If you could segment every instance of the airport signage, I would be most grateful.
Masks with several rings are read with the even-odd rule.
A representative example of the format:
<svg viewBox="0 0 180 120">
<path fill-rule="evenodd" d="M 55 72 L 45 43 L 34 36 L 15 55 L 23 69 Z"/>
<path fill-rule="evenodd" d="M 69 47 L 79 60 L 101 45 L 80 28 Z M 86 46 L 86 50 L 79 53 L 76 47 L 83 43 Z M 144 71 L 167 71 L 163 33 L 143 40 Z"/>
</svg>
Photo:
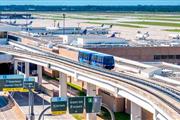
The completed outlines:
<svg viewBox="0 0 180 120">
<path fill-rule="evenodd" d="M 98 96 L 92 97 L 89 96 L 85 98 L 85 101 L 86 105 L 85 103 L 86 107 L 85 105 L 86 109 L 86 113 L 96 113 L 100 112 L 101 109 L 102 97 Z"/>
<path fill-rule="evenodd" d="M 54 115 L 58 115 L 65 114 L 67 109 L 67 98 L 65 97 L 54 97 L 52 98 L 51 99 L 51 113 Z"/>
<path fill-rule="evenodd" d="M 22 91 L 23 90 L 23 86 L 24 76 L 22 75 L 1 75 L 0 78 L 0 90 L 3 91 Z"/>
<path fill-rule="evenodd" d="M 33 77 L 28 77 L 30 78 L 25 78 L 23 84 L 23 91 L 21 92 L 29 92 L 29 89 L 34 90 L 35 86 L 35 78 Z"/>
<path fill-rule="evenodd" d="M 86 113 L 96 113 L 100 112 L 101 108 L 102 101 L 102 97 L 98 96 L 91 96 L 85 97 L 82 96 L 78 97 L 67 97 L 69 98 L 63 97 L 55 97 L 51 98 L 51 111 L 53 115 L 58 115 L 67 113 L 66 112 L 68 106 L 69 113 L 71 114 L 75 114 L 78 113 L 76 114 L 83 113 L 84 111 L 84 107 L 86 111 Z M 68 102 L 68 105 L 67 104 Z"/>
<path fill-rule="evenodd" d="M 70 114 L 79 113 L 83 113 L 84 107 L 84 97 L 69 97 L 68 100 L 68 104 L 69 112 Z"/>
<path fill-rule="evenodd" d="M 25 78 L 24 80 L 24 75 L 17 75 L 13 74 L 15 75 L 0 75 L 0 91 L 15 92 L 15 91 L 22 92 L 29 92 L 28 88 L 29 89 L 32 89 L 32 91 L 35 87 L 35 78 L 33 77 Z"/>
</svg>

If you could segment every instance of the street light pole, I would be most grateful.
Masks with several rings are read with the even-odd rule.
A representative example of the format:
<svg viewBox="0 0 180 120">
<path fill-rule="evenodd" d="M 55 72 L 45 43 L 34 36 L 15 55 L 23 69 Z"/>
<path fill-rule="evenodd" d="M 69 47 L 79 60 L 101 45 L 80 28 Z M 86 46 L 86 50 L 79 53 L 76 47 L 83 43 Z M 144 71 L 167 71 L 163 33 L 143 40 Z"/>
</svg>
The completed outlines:
<svg viewBox="0 0 180 120">
<path fill-rule="evenodd" d="M 29 95 L 30 99 L 31 107 L 30 116 L 30 120 L 35 120 L 34 109 L 34 95 L 32 90 L 31 89 L 27 89 L 29 90 L 30 97 Z"/>
<path fill-rule="evenodd" d="M 41 112 L 39 117 L 38 120 L 41 120 L 42 117 L 45 112 L 49 109 L 51 109 L 51 106 L 49 106 L 46 108 Z"/>
<path fill-rule="evenodd" d="M 65 33 L 65 20 L 66 14 L 63 14 L 63 36 Z"/>
</svg>

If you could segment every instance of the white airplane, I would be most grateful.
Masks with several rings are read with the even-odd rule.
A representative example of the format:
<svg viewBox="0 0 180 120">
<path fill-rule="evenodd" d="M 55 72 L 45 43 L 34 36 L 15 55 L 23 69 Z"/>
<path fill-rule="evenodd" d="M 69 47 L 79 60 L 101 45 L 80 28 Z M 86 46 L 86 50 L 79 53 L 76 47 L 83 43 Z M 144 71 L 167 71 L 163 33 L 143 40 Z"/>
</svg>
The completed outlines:
<svg viewBox="0 0 180 120">
<path fill-rule="evenodd" d="M 11 22 L 13 21 L 8 22 L 6 21 L 3 23 L 10 24 L 8 25 L 16 24 L 16 21 Z"/>
<path fill-rule="evenodd" d="M 144 33 L 142 33 L 139 31 L 138 30 L 136 37 L 137 39 L 141 40 L 145 40 L 150 36 L 148 32 Z"/>
<path fill-rule="evenodd" d="M 169 38 L 174 39 L 180 39 L 180 34 L 169 34 Z"/>
<path fill-rule="evenodd" d="M 13 25 L 13 26 L 17 26 L 26 27 L 32 24 L 34 22 L 32 21 L 28 22 L 30 23 L 21 24 L 17 24 L 15 20 L 14 22 L 6 22 L 6 24 Z"/>
<path fill-rule="evenodd" d="M 94 30 L 110 30 L 108 29 L 112 28 L 113 25 L 106 25 L 106 27 L 103 23 L 100 27 L 95 27 Z"/>
<path fill-rule="evenodd" d="M 105 25 L 103 24 L 100 26 L 92 26 L 84 28 L 86 29 L 95 29 L 93 28 L 103 27 Z"/>
<path fill-rule="evenodd" d="M 46 30 L 49 31 L 55 31 L 59 30 L 59 27 L 46 27 Z"/>
<path fill-rule="evenodd" d="M 106 25 L 105 27 L 105 24 L 100 25 L 102 26 L 96 26 L 86 27 L 86 29 L 99 30 L 104 30 L 112 28 L 113 25 L 107 25 L 109 26 Z"/>
<path fill-rule="evenodd" d="M 119 36 L 119 38 L 121 33 L 119 32 L 113 32 L 112 34 L 107 37 L 116 37 L 117 33 Z"/>
</svg>

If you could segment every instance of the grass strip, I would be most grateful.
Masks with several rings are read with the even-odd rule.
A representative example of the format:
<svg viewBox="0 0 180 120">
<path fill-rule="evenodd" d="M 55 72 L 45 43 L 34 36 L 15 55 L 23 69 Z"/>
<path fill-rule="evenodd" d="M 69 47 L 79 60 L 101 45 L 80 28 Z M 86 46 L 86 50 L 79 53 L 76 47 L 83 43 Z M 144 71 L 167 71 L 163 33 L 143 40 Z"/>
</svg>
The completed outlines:
<svg viewBox="0 0 180 120">
<path fill-rule="evenodd" d="M 166 29 L 163 31 L 175 32 L 180 32 L 180 29 Z"/>
<path fill-rule="evenodd" d="M 79 91 L 83 92 L 83 91 L 82 87 L 79 86 L 75 84 L 68 82 L 67 81 L 67 85 Z"/>
<path fill-rule="evenodd" d="M 174 27 L 180 27 L 180 23 L 176 23 L 162 22 L 156 22 L 142 21 L 136 21 L 130 22 L 132 21 L 128 22 L 124 22 L 122 23 L 130 24 L 134 24 L 143 25 L 147 25 L 160 26 Z"/>
<path fill-rule="evenodd" d="M 130 120 L 130 115 L 126 113 L 118 112 L 113 113 L 115 114 L 115 120 Z"/>
<path fill-rule="evenodd" d="M 170 21 L 175 22 L 180 22 L 180 19 L 173 19 L 159 18 L 155 18 L 151 17 L 153 18 L 149 17 L 150 18 L 146 17 L 142 18 L 144 17 L 140 18 L 137 19 L 141 20 L 155 20 L 164 21 L 168 21 L 172 22 Z"/>
<path fill-rule="evenodd" d="M 106 18 L 93 18 L 81 17 L 69 16 L 67 18 L 75 19 L 86 20 L 112 20 L 114 19 Z"/>
<path fill-rule="evenodd" d="M 108 23 L 94 22 L 86 22 L 84 23 L 93 24 L 98 24 L 99 25 L 104 24 L 109 25 L 113 24 L 115 26 L 127 27 L 132 28 L 147 28 L 143 26 L 133 25 L 128 24 L 114 23 Z"/>
</svg>

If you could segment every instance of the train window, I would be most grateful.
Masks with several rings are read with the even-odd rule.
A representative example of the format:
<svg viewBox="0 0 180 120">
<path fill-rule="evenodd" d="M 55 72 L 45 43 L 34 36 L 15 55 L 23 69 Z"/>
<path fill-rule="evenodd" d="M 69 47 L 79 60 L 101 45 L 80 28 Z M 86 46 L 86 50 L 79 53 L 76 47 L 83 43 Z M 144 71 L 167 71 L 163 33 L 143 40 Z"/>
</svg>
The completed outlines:
<svg viewBox="0 0 180 120">
<path fill-rule="evenodd" d="M 100 55 L 97 59 L 98 62 L 101 63 L 102 63 L 102 57 Z"/>
<path fill-rule="evenodd" d="M 87 54 L 84 53 L 83 56 L 84 59 L 87 59 Z"/>
<path fill-rule="evenodd" d="M 92 56 L 92 61 L 95 62 L 97 62 L 97 58 L 99 58 L 95 55 Z"/>
<path fill-rule="evenodd" d="M 103 57 L 100 57 L 100 60 L 102 64 L 103 62 Z"/>
<path fill-rule="evenodd" d="M 176 59 L 180 59 L 180 55 L 176 55 Z"/>
<path fill-rule="evenodd" d="M 97 55 L 96 62 L 99 62 L 99 57 Z"/>
<path fill-rule="evenodd" d="M 79 52 L 79 56 L 81 57 L 82 56 L 82 52 Z"/>
</svg>

